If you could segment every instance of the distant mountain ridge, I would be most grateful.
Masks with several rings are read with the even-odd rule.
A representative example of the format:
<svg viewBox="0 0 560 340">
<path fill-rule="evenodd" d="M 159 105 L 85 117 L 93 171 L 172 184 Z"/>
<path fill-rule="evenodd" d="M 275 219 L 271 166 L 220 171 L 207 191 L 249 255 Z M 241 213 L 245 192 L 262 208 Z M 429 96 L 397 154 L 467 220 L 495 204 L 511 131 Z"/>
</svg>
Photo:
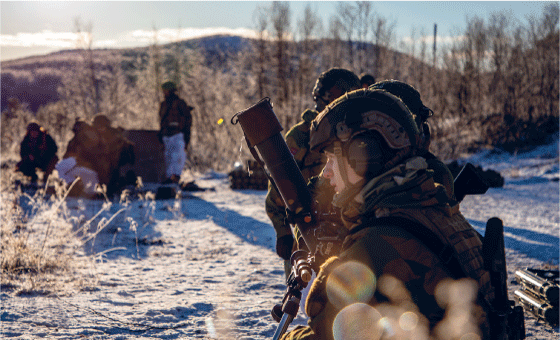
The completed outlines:
<svg viewBox="0 0 560 340">
<path fill-rule="evenodd" d="M 64 76 L 75 71 L 79 67 L 83 67 L 84 50 L 64 50 L 41 56 L 34 56 L 1 62 L 1 78 L 0 109 L 2 113 L 8 106 L 8 99 L 15 98 L 21 103 L 26 103 L 31 111 L 36 113 L 40 106 L 60 100 L 57 88 L 62 85 Z M 251 39 L 239 36 L 216 35 L 199 38 L 190 39 L 175 43 L 171 43 L 159 46 L 163 50 L 171 49 L 179 43 L 184 48 L 191 49 L 198 48 L 206 58 L 218 56 L 225 57 L 239 53 L 251 46 Z M 121 64 L 126 68 L 127 62 L 139 57 L 147 57 L 150 46 L 124 49 L 92 49 L 95 67 L 105 68 L 103 64 L 111 57 L 117 56 L 123 59 Z"/>
<path fill-rule="evenodd" d="M 34 56 L 1 62 L 1 97 L 0 109 L 2 113 L 8 106 L 8 100 L 15 98 L 20 103 L 26 103 L 31 111 L 35 113 L 43 105 L 60 100 L 59 87 L 64 84 L 64 78 L 75 74 L 76 70 L 87 67 L 87 51 L 74 49 L 60 51 L 41 56 Z M 206 66 L 224 63 L 229 58 L 237 55 L 241 52 L 250 50 L 255 43 L 255 39 L 233 35 L 217 35 L 189 39 L 178 42 L 160 45 L 162 67 L 172 67 L 169 62 L 173 59 L 177 46 L 181 50 L 196 49 L 205 58 Z M 149 59 L 149 55 L 151 46 L 119 49 L 92 49 L 94 67 L 96 71 L 106 71 L 113 72 L 114 66 L 109 62 L 117 63 L 124 73 L 139 68 L 145 68 Z M 389 51 L 389 57 L 393 58 L 400 57 L 409 58 L 414 63 L 421 63 L 410 56 L 394 51 Z M 367 42 L 368 49 L 374 50 L 379 47 Z M 289 42 L 297 51 L 297 43 Z M 317 45 L 325 42 L 316 41 L 311 43 Z"/>
</svg>

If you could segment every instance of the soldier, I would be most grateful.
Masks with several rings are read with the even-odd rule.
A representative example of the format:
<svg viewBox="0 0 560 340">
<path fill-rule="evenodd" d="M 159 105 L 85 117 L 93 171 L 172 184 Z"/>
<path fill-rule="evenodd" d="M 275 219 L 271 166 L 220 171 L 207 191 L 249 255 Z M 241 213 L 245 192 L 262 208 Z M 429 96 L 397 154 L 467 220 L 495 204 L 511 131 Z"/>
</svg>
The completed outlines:
<svg viewBox="0 0 560 340">
<path fill-rule="evenodd" d="M 127 164 L 134 164 L 135 158 L 133 148 L 133 143 L 123 136 L 123 129 L 119 127 L 115 128 L 111 127 L 111 120 L 105 115 L 99 114 L 94 117 L 92 122 L 92 126 L 96 131 L 99 137 L 98 152 L 103 154 L 95 163 L 95 167 L 99 177 L 99 183 L 106 184 L 109 197 L 119 190 L 120 168 Z"/>
<path fill-rule="evenodd" d="M 60 178 L 70 184 L 77 178 L 81 177 L 81 182 L 77 184 L 78 188 L 75 192 L 90 197 L 95 196 L 95 188 L 97 184 L 104 184 L 108 187 L 106 194 L 110 196 L 119 190 L 119 169 L 122 165 L 134 162 L 133 144 L 123 136 L 121 128 L 112 128 L 110 119 L 101 113 L 94 117 L 91 125 L 80 120 L 75 123 L 72 129 L 75 135 L 69 142 L 63 160 L 57 164 L 57 170 Z"/>
<path fill-rule="evenodd" d="M 449 313 L 449 318 L 461 314 L 460 318 L 452 322 L 453 338 L 470 337 L 488 339 L 487 301 L 491 301 L 493 296 L 488 273 L 483 267 L 481 252 L 482 244 L 476 232 L 459 211 L 459 205 L 448 197 L 443 187 L 436 185 L 425 158 L 417 155 L 420 145 L 420 132 L 407 107 L 401 100 L 386 91 L 362 89 L 351 92 L 333 102 L 313 121 L 310 134 L 310 148 L 326 155 L 328 159 L 321 175 L 336 189 L 332 204 L 340 209 L 344 229 L 347 234 L 340 253 L 326 260 L 311 287 L 306 302 L 306 312 L 310 319 L 307 327 L 299 326 L 281 339 L 310 339 L 381 338 L 384 334 L 396 338 L 405 338 L 407 331 L 417 334 L 424 332 L 439 338 L 449 335 L 450 328 L 435 327 L 444 318 L 445 308 L 459 308 L 460 312 Z M 461 282 L 461 295 L 455 305 L 438 294 L 454 279 L 464 278 Z"/>
<path fill-rule="evenodd" d="M 363 73 L 362 73 L 360 77 L 360 81 L 362 89 L 363 88 L 367 88 L 373 84 L 375 83 L 375 79 L 371 74 Z"/>
<path fill-rule="evenodd" d="M 368 88 L 373 89 L 381 89 L 391 93 L 403 101 L 413 115 L 413 117 L 420 131 L 421 140 L 419 148 L 419 154 L 427 160 L 429 169 L 434 170 L 434 181 L 444 186 L 449 197 L 455 199 L 454 191 L 453 176 L 451 172 L 445 164 L 429 151 L 430 141 L 430 131 L 427 119 L 433 115 L 433 111 L 424 105 L 421 99 L 420 93 L 412 86 L 403 82 L 396 80 L 385 80 L 376 83 Z"/>
<path fill-rule="evenodd" d="M 178 183 L 186 161 L 186 150 L 190 140 L 192 120 L 191 112 L 194 108 L 187 105 L 185 101 L 178 97 L 176 84 L 171 81 L 166 81 L 161 86 L 165 99 L 160 105 L 159 113 L 160 123 L 159 139 L 164 143 L 164 156 L 166 167 L 166 179 L 163 183 Z"/>
<path fill-rule="evenodd" d="M 99 178 L 94 164 L 96 160 L 104 155 L 99 148 L 99 137 L 95 129 L 89 124 L 82 120 L 77 120 L 72 129 L 74 136 L 69 142 L 67 146 L 66 151 L 62 159 L 55 167 L 58 172 L 58 176 L 68 184 L 73 183 L 78 177 L 82 180 L 75 184 L 74 188 L 71 192 L 72 195 L 83 195 L 87 197 L 93 197 L 95 194 L 95 188 L 99 182 Z"/>
<path fill-rule="evenodd" d="M 58 160 L 57 152 L 58 148 L 53 138 L 49 135 L 45 129 L 35 122 L 31 122 L 27 127 L 27 132 L 21 143 L 20 153 L 21 161 L 17 163 L 16 170 L 21 172 L 26 176 L 31 177 L 31 182 L 35 183 L 38 178 L 36 171 L 37 168 L 42 170 L 44 173 L 44 180 L 52 173 Z"/>
<path fill-rule="evenodd" d="M 331 102 L 345 93 L 360 87 L 359 79 L 353 72 L 341 68 L 333 68 L 321 74 L 317 80 L 312 93 L 316 105 L 314 110 L 306 109 L 301 116 L 302 120 L 288 131 L 285 137 L 287 145 L 295 160 L 305 180 L 309 180 L 320 173 L 326 161 L 322 154 L 309 151 L 309 131 L 311 121 Z M 293 249 L 296 245 L 289 224 L 286 220 L 286 212 L 282 199 L 277 191 L 269 184 L 269 191 L 267 195 L 265 205 L 267 213 L 276 231 L 277 240 L 276 247 L 277 254 L 285 260 L 285 266 L 286 276 L 290 271 L 289 260 Z"/>
</svg>

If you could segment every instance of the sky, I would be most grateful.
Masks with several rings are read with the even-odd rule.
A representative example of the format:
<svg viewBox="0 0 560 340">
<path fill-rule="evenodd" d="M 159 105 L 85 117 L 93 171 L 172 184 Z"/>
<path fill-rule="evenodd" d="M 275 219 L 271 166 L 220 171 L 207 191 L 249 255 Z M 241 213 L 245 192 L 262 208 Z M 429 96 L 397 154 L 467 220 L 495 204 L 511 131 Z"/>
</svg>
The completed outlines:
<svg viewBox="0 0 560 340">
<path fill-rule="evenodd" d="M 77 47 L 76 22 L 87 31 L 90 26 L 94 48 L 114 48 L 146 46 L 154 42 L 154 32 L 158 31 L 158 44 L 215 33 L 229 33 L 249 36 L 255 27 L 254 14 L 257 7 L 270 7 L 271 2 L 255 1 L 8 1 L 0 0 L 0 60 L 5 61 L 35 55 L 45 54 L 63 49 L 71 49 Z M 397 41 L 406 40 L 414 30 L 417 38 L 422 30 L 428 35 L 432 35 L 434 24 L 438 24 L 438 39 L 443 39 L 465 27 L 467 18 L 476 16 L 486 19 L 494 12 L 509 11 L 517 19 L 524 23 L 528 16 L 540 16 L 547 2 L 533 1 L 377 1 L 373 3 L 374 11 L 394 23 Z M 292 30 L 308 4 L 321 18 L 326 31 L 330 17 L 336 14 L 338 1 L 289 1 Z"/>
</svg>

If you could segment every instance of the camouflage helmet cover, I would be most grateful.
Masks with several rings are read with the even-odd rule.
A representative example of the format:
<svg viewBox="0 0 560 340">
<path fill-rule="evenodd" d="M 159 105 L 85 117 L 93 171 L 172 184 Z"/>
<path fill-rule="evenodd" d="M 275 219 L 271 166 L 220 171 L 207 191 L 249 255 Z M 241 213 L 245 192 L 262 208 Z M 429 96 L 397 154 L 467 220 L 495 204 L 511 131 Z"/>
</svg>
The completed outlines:
<svg viewBox="0 0 560 340">
<path fill-rule="evenodd" d="M 404 82 L 392 79 L 390 80 L 386 80 L 380 81 L 370 86 L 369 89 L 382 89 L 396 96 L 402 100 L 414 116 L 417 124 L 420 124 L 424 122 L 433 114 L 432 110 L 426 107 L 423 103 L 419 92 L 412 86 Z"/>
<path fill-rule="evenodd" d="M 383 138 L 389 147 L 396 150 L 403 149 L 409 147 L 411 151 L 417 149 L 420 138 L 419 130 L 410 112 L 404 103 L 397 97 L 383 90 L 360 89 L 348 93 L 329 104 L 312 123 L 310 135 L 310 146 L 312 150 L 321 151 L 337 140 L 344 143 L 364 132 L 370 130 L 377 131 Z"/>
</svg>

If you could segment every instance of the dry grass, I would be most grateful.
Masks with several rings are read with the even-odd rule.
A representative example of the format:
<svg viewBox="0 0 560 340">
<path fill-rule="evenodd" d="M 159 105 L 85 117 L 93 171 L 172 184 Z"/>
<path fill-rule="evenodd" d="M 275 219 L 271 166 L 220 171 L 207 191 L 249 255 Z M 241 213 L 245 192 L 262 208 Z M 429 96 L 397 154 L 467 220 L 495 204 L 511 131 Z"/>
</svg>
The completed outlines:
<svg viewBox="0 0 560 340">
<path fill-rule="evenodd" d="M 0 264 L 1 276 L 0 281 L 2 289 L 8 289 L 19 295 L 35 295 L 64 294 L 76 289 L 83 290 L 96 285 L 96 278 L 85 273 L 81 269 L 94 265 L 107 252 L 116 249 L 106 249 L 100 253 L 91 253 L 97 237 L 125 211 L 132 198 L 124 192 L 119 203 L 112 203 L 107 199 L 87 208 L 83 206 L 75 212 L 67 206 L 67 193 L 71 190 L 56 179 L 50 179 L 32 195 L 22 190 L 21 184 L 27 180 L 20 174 L 9 168 L 3 168 L 1 174 L 1 186 L 0 195 L 1 199 L 0 214 L 1 223 L 0 232 L 1 251 Z M 153 195 L 148 193 L 140 197 L 148 208 L 142 220 L 153 220 L 149 214 L 153 214 Z M 122 221 L 136 236 L 136 246 L 138 250 L 137 223 L 131 216 Z M 113 204 L 117 204 L 118 211 L 112 213 Z M 91 209 L 99 209 L 96 213 Z"/>
</svg>

